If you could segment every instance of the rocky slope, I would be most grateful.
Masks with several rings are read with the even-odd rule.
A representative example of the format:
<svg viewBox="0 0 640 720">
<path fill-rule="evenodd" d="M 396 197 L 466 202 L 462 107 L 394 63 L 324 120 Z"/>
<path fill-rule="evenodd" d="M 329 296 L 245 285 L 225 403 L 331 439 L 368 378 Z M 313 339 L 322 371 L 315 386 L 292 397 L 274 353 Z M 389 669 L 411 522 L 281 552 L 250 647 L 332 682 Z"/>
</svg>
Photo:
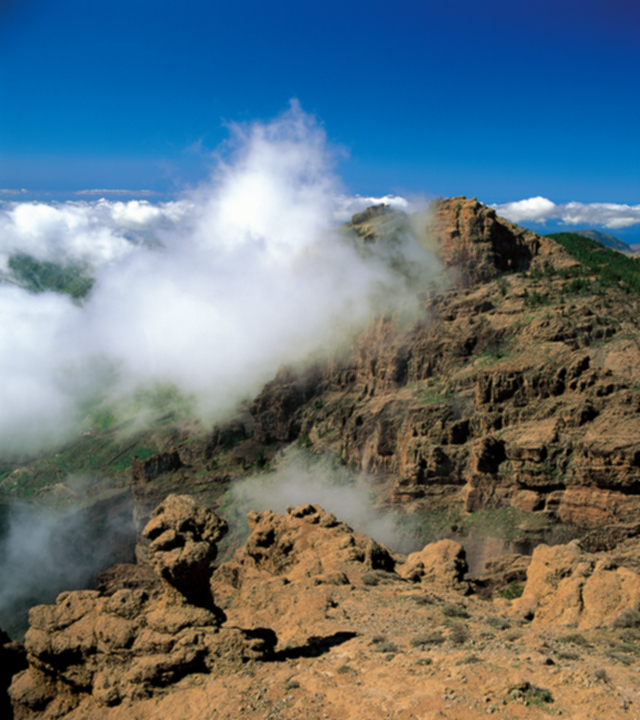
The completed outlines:
<svg viewBox="0 0 640 720">
<path fill-rule="evenodd" d="M 267 470 L 283 448 L 293 442 L 315 454 L 333 454 L 350 470 L 368 474 L 382 504 L 394 505 L 429 524 L 430 532 L 468 534 L 480 515 L 523 548 L 546 538 L 591 535 L 591 549 L 606 548 L 637 532 L 640 445 L 636 431 L 640 406 L 640 354 L 636 324 L 638 299 L 617 288 L 600 289 L 596 278 L 574 281 L 579 263 L 558 244 L 511 224 L 474 200 L 454 198 L 440 202 L 429 222 L 431 240 L 447 270 L 448 286 L 438 277 L 424 293 L 424 314 L 409 326 L 383 316 L 344 355 L 302 371 L 284 367 L 241 417 L 207 435 L 188 428 L 164 441 L 165 456 L 137 463 L 133 488 L 141 524 L 167 491 L 187 487 L 204 499 L 214 500 L 235 477 Z M 344 229 L 364 244 L 383 243 L 406 227 L 407 217 L 379 206 L 356 216 Z"/>
<path fill-rule="evenodd" d="M 637 532 L 640 444 L 636 430 L 640 408 L 640 353 L 637 327 L 638 295 L 613 287 L 602 289 L 596 277 L 575 276 L 581 265 L 557 243 L 505 221 L 479 202 L 459 197 L 438 202 L 429 217 L 410 217 L 381 206 L 368 209 L 341 229 L 364 249 L 380 245 L 394 263 L 397 238 L 409 229 L 436 251 L 447 271 L 422 286 L 423 311 L 409 326 L 392 317 L 381 317 L 341 355 L 303 370 L 285 367 L 239 417 L 208 432 L 197 423 L 163 426 L 124 441 L 115 434 L 82 439 L 86 446 L 105 444 L 102 454 L 117 457 L 89 490 L 97 497 L 117 490 L 131 461 L 134 469 L 133 491 L 139 528 L 168 492 L 190 491 L 206 502 L 216 502 L 235 479 L 268 470 L 282 449 L 294 442 L 315 454 L 332 454 L 353 471 L 369 475 L 381 502 L 427 519 L 434 532 L 471 532 L 478 513 L 493 513 L 522 546 L 543 538 L 580 536 L 593 530 L 592 549 L 609 547 Z M 44 500 L 65 482 L 51 483 L 43 462 L 8 475 L 2 485 L 16 487 L 21 472 L 47 484 L 37 491 Z"/>
<path fill-rule="evenodd" d="M 436 507 L 458 508 L 461 514 L 503 508 L 521 511 L 540 530 L 558 523 L 594 530 L 594 547 L 637 532 L 640 438 L 638 434 L 640 355 L 636 325 L 638 299 L 619 290 L 577 294 L 571 288 L 570 269 L 577 264 L 558 244 L 512 225 L 475 201 L 455 198 L 440 203 L 433 224 L 444 262 L 454 268 L 455 284 L 446 291 L 427 293 L 424 320 L 400 331 L 389 318 L 380 320 L 359 341 L 348 357 L 300 376 L 283 371 L 253 403 L 254 439 L 267 444 L 301 440 L 315 452 L 336 451 L 344 463 L 386 482 L 388 502 L 402 504 L 415 511 L 430 512 Z"/>
<path fill-rule="evenodd" d="M 136 587 L 134 565 L 114 568 L 106 591 L 63 593 L 55 605 L 34 607 L 26 643 L 29 669 L 15 675 L 10 691 L 16 719 L 116 720 L 120 718 L 321 718 L 477 718 L 488 714 L 524 718 L 564 715 L 577 719 L 626 717 L 634 712 L 640 688 L 637 672 L 640 650 L 640 615 L 636 609 L 640 577 L 630 566 L 640 557 L 637 544 L 627 547 L 627 561 L 585 551 L 577 542 L 552 548 L 542 544 L 533 554 L 523 595 L 513 602 L 500 597 L 488 602 L 475 594 L 475 585 L 464 580 L 466 565 L 461 546 L 445 539 L 405 558 L 357 533 L 316 505 L 291 506 L 283 516 L 271 512 L 249 513 L 250 538 L 233 560 L 217 567 L 211 576 L 207 565 L 226 523 L 188 496 L 172 496 L 155 511 L 144 532 L 151 540 L 149 559 L 157 580 Z M 199 587 L 196 598 L 184 595 Z"/>
<path fill-rule="evenodd" d="M 259 717 L 476 717 L 488 711 L 535 718 L 547 707 L 579 719 L 627 713 L 637 693 L 638 596 L 640 352 L 637 327 L 638 296 L 622 286 L 605 287 L 558 243 L 512 225 L 474 199 L 454 198 L 438 203 L 428 221 L 377 207 L 355 216 L 342 230 L 366 252 L 380 244 L 393 259 L 395 237 L 410 228 L 436 251 L 446 271 L 421 287 L 422 311 L 416 320 L 382 316 L 343 353 L 304 369 L 284 368 L 237 417 L 208 431 L 196 422 L 168 423 L 136 435 L 94 432 L 55 455 L 6 470 L 2 486 L 10 496 L 34 488 L 40 501 L 70 502 L 77 493 L 59 473 L 79 462 L 92 473 L 81 495 L 108 508 L 121 507 L 132 497 L 139 538 L 136 565 L 120 565 L 103 575 L 98 590 L 61 595 L 56 606 L 34 608 L 26 641 L 30 670 L 14 679 L 12 694 L 18 718 L 174 718 L 248 715 Z M 355 532 L 314 505 L 249 515 L 250 538 L 231 560 L 229 545 L 209 584 L 208 570 L 225 525 L 208 510 L 182 499 L 180 509 L 159 505 L 170 492 L 185 493 L 219 509 L 236 480 L 277 470 L 281 452 L 294 444 L 314 456 L 330 456 L 355 475 L 365 476 L 381 507 L 400 511 L 410 518 L 420 552 L 404 557 Z"/>
</svg>

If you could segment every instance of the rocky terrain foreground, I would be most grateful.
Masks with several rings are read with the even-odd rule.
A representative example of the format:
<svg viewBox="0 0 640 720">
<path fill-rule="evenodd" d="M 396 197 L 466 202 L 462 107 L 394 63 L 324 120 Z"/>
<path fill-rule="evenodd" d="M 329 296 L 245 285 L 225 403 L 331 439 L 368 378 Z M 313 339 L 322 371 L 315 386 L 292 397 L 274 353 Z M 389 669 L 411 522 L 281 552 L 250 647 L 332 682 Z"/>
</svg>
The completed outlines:
<svg viewBox="0 0 640 720">
<path fill-rule="evenodd" d="M 436 204 L 430 217 L 409 217 L 379 205 L 356 216 L 340 230 L 365 253 L 382 246 L 395 263 L 395 240 L 410 230 L 420 236 L 444 268 L 417 287 L 422 309 L 418 317 L 381 316 L 348 347 L 303 368 L 285 368 L 235 417 L 209 430 L 191 419 L 165 412 L 155 426 L 142 430 L 96 424 L 53 457 L 2 461 L 0 487 L 5 496 L 70 507 L 79 501 L 95 528 L 106 518 L 133 514 L 139 535 L 111 538 L 110 558 L 125 560 L 100 575 L 96 589 L 61 593 L 55 603 L 32 608 L 24 646 L 0 637 L 14 718 L 79 720 L 237 718 L 475 718 L 489 714 L 515 719 L 561 715 L 578 719 L 640 716 L 640 354 L 635 260 L 628 275 L 611 275 L 605 261 L 590 262 L 591 245 L 576 254 L 571 243 L 540 236 L 509 223 L 474 199 L 452 198 Z M 238 524 L 233 487 L 247 476 L 268 483 L 293 445 L 312 458 L 329 458 L 354 477 L 365 478 L 378 510 L 401 516 L 417 551 L 404 556 L 357 532 L 314 503 L 291 507 L 283 514 L 254 511 Z M 65 477 L 83 472 L 82 489 Z"/>
<path fill-rule="evenodd" d="M 211 575 L 209 564 L 226 529 L 225 521 L 189 496 L 171 496 L 157 508 L 143 533 L 148 543 L 149 566 L 118 565 L 103 577 L 101 590 L 62 593 L 54 604 L 33 607 L 25 643 L 29 667 L 15 676 L 9 691 L 17 720 L 77 720 L 239 718 L 475 718 L 489 714 L 512 718 L 559 716 L 574 718 L 637 717 L 640 709 L 640 614 L 636 610 L 640 589 L 637 545 L 620 555 L 587 553 L 577 541 L 561 547 L 538 546 L 530 559 L 523 596 L 513 601 L 485 596 L 491 581 L 504 582 L 520 557 L 504 557 L 482 582 L 465 582 L 466 563 L 461 545 L 445 539 L 407 556 L 398 556 L 312 504 L 288 508 L 284 516 L 269 511 L 249 514 L 250 539 L 231 561 L 219 565 Z"/>
</svg>

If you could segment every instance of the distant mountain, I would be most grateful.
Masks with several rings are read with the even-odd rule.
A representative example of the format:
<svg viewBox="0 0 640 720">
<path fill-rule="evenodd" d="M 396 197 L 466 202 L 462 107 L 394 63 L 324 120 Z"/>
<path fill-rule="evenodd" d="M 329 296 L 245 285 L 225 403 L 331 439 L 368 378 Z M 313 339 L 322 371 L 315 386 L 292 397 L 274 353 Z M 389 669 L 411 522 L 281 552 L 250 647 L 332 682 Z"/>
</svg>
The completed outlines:
<svg viewBox="0 0 640 720">
<path fill-rule="evenodd" d="M 596 241 L 612 249 L 623 252 L 633 252 L 633 250 L 628 244 L 616 237 L 608 233 L 598 231 L 591 229 L 573 230 L 574 234 L 578 234 Z"/>
</svg>

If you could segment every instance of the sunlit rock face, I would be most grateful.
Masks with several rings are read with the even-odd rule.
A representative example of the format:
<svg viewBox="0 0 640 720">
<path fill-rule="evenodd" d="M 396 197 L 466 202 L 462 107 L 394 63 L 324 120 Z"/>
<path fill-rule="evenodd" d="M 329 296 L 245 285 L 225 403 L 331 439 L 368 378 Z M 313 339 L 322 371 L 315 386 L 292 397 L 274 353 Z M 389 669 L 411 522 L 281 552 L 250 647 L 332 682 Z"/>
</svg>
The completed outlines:
<svg viewBox="0 0 640 720">
<path fill-rule="evenodd" d="M 29 712 L 41 712 L 43 717 L 58 717 L 88 698 L 100 705 L 117 705 L 124 699 L 134 700 L 152 696 L 190 673 L 225 674 L 249 661 L 268 657 L 276 643 L 275 633 L 268 630 L 246 630 L 224 627 L 225 614 L 214 602 L 209 583 L 211 563 L 217 552 L 216 544 L 227 531 L 227 524 L 212 511 L 188 496 L 171 495 L 155 510 L 143 533 L 152 541 L 149 548 L 150 565 L 160 578 L 160 591 L 122 588 L 107 596 L 93 590 L 62 593 L 54 605 L 35 606 L 30 613 L 30 626 L 25 639 L 29 668 L 15 677 L 10 691 L 17 717 L 29 717 Z"/>
</svg>

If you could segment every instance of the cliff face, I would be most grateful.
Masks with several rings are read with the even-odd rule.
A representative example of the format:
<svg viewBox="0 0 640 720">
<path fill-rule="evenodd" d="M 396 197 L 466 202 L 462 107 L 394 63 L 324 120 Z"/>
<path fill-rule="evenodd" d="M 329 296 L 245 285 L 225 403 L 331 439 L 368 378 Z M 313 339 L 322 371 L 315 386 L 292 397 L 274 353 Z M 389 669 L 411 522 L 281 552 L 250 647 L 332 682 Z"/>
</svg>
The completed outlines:
<svg viewBox="0 0 640 720">
<path fill-rule="evenodd" d="M 257 441 L 283 444 L 297 439 L 314 452 L 337 452 L 344 463 L 388 483 L 387 501 L 424 508 L 456 504 L 468 513 L 490 508 L 509 507 L 544 518 L 593 528 L 607 525 L 629 525 L 628 532 L 635 532 L 640 482 L 640 393 L 640 349 L 634 320 L 638 300 L 617 290 L 592 295 L 575 293 L 565 271 L 577 264 L 559 245 L 496 217 L 494 212 L 476 201 L 455 197 L 438 204 L 431 225 L 445 265 L 452 267 L 453 286 L 426 294 L 424 318 L 409 329 L 399 330 L 390 319 L 381 319 L 364 334 L 347 357 L 297 377 L 285 371 L 267 385 L 251 407 Z M 367 242 L 375 242 L 375 217 L 368 219 Z"/>
<path fill-rule="evenodd" d="M 146 459 L 132 458 L 132 488 L 137 526 L 141 530 L 154 507 L 170 492 L 190 492 L 207 501 L 216 501 L 235 479 L 264 471 L 282 449 L 294 441 L 314 454 L 331 453 L 349 468 L 369 474 L 381 501 L 420 514 L 447 512 L 463 531 L 470 512 L 510 510 L 547 535 L 558 524 L 576 526 L 575 535 L 590 530 L 593 547 L 607 547 L 637 532 L 640 445 L 637 440 L 640 376 L 637 296 L 616 288 L 600 288 L 597 279 L 574 278 L 578 263 L 557 243 L 511 224 L 477 201 L 459 197 L 437 202 L 427 216 L 408 216 L 380 205 L 357 215 L 341 229 L 365 253 L 380 245 L 380 256 L 393 260 L 399 237 L 410 230 L 437 252 L 446 272 L 421 287 L 422 311 L 409 328 L 390 317 L 380 318 L 341 355 L 301 372 L 284 367 L 239 417 L 208 432 L 197 422 L 150 430 L 138 442 Z M 103 437 L 82 438 L 83 447 L 106 442 Z M 109 446 L 110 452 L 137 452 Z"/>
<path fill-rule="evenodd" d="M 246 474 L 262 471 L 284 446 L 294 442 L 315 454 L 332 453 L 351 469 L 369 474 L 381 501 L 420 514 L 447 513 L 461 533 L 479 511 L 509 511 L 526 524 L 519 538 L 544 537 L 566 525 L 574 535 L 589 534 L 592 549 L 607 548 L 639 532 L 640 489 L 640 345 L 636 323 L 638 299 L 615 288 L 600 289 L 594 279 L 588 292 L 572 278 L 579 264 L 557 243 L 505 221 L 474 199 L 453 198 L 437 203 L 428 219 L 428 238 L 447 269 L 448 284 L 424 288 L 424 313 L 409 327 L 399 327 L 393 318 L 382 317 L 357 339 L 348 353 L 300 373 L 284 367 L 255 399 L 244 416 L 205 435 L 181 430 L 165 441 L 165 454 L 134 463 L 133 490 L 140 527 L 166 492 L 188 488 L 204 496 Z M 365 246 L 386 242 L 411 227 L 407 216 L 377 206 L 358 215 L 342 229 Z"/>
</svg>

